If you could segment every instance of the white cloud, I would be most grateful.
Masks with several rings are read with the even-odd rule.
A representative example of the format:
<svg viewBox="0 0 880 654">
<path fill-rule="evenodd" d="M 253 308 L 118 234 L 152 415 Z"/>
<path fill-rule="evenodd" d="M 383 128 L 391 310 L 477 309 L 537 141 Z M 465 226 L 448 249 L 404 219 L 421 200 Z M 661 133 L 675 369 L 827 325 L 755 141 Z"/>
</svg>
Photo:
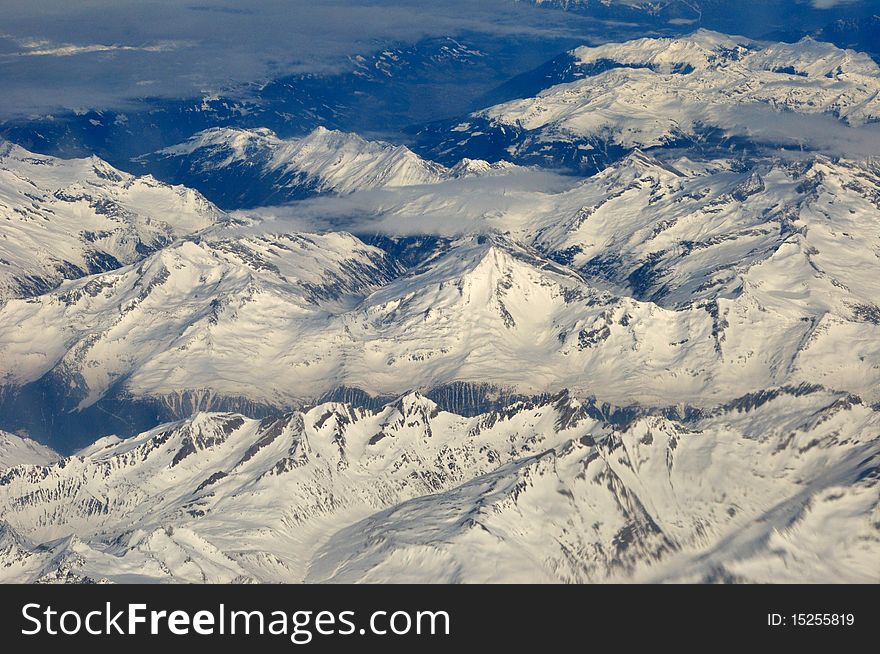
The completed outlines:
<svg viewBox="0 0 880 654">
<path fill-rule="evenodd" d="M 381 233 L 399 235 L 427 234 L 449 236 L 505 230 L 520 222 L 529 222 L 536 212 L 546 209 L 553 195 L 580 183 L 581 179 L 541 169 L 524 169 L 504 175 L 453 179 L 437 184 L 364 191 L 342 196 L 325 196 L 282 205 L 238 211 L 235 215 L 259 221 L 256 226 L 233 229 L 234 233 L 262 233 L 284 231 L 307 231 L 344 230 L 359 233 Z"/>
<path fill-rule="evenodd" d="M 118 52 L 165 52 L 175 50 L 186 45 L 188 42 L 178 41 L 165 41 L 141 46 L 114 44 L 87 44 L 83 45 L 71 44 L 53 44 L 49 41 L 44 39 L 14 39 L 25 48 L 17 52 L 3 54 L 2 58 L 8 58 L 38 56 L 48 56 L 65 57 L 83 54 Z"/>
<path fill-rule="evenodd" d="M 822 9 L 829 9 L 840 5 L 847 4 L 851 4 L 861 1 L 859 0 L 812 0 L 812 3 L 815 8 Z"/>
</svg>

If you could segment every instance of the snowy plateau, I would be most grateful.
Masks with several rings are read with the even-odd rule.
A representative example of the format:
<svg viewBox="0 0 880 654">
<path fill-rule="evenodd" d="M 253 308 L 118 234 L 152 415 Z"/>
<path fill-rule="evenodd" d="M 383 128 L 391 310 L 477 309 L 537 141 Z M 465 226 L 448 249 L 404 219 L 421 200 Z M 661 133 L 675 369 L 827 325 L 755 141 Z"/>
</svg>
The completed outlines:
<svg viewBox="0 0 880 654">
<path fill-rule="evenodd" d="M 322 126 L 290 139 L 260 127 L 218 125 L 131 160 L 133 175 L 96 157 L 65 160 L 2 142 L 0 161 L 0 581 L 53 583 L 150 582 L 698 582 L 703 583 L 880 582 L 880 163 L 880 68 L 868 55 L 811 39 L 775 44 L 701 30 L 688 35 L 575 48 L 541 70 L 541 89 L 450 119 L 419 126 L 406 146 Z M 620 3 L 659 9 L 676 3 Z"/>
</svg>

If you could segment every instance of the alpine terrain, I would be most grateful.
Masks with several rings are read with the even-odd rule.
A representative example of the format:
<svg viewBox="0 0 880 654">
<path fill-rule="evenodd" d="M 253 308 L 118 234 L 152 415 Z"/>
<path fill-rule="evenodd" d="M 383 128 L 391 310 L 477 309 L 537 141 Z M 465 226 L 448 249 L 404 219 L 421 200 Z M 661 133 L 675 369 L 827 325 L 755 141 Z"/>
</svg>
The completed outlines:
<svg viewBox="0 0 880 654">
<path fill-rule="evenodd" d="M 652 28 L 636 40 L 592 40 L 450 104 L 447 113 L 415 107 L 417 80 L 434 83 L 447 66 L 486 66 L 487 52 L 442 40 L 441 56 L 404 66 L 401 46 L 349 61 L 371 83 L 354 87 L 362 104 L 405 68 L 408 92 L 375 104 L 421 120 L 356 132 L 326 118 L 350 111 L 302 97 L 309 121 L 261 105 L 274 82 L 266 82 L 220 121 L 203 116 L 125 149 L 126 157 L 60 158 L 39 117 L 26 140 L 21 122 L 0 145 L 0 581 L 32 583 L 219 582 L 520 582 L 879 583 L 880 559 L 880 67 L 869 54 L 821 40 L 821 7 L 809 8 L 797 37 L 778 41 L 695 28 L 723 26 L 719 2 L 533 2 Z M 336 71 L 308 78 L 311 89 L 342 79 Z"/>
</svg>

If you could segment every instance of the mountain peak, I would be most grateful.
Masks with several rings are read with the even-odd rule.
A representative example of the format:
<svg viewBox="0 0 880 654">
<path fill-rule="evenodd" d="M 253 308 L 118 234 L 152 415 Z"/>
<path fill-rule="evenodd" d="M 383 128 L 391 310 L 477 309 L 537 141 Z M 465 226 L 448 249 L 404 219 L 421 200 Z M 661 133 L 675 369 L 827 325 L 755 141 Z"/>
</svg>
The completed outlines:
<svg viewBox="0 0 880 654">
<path fill-rule="evenodd" d="M 211 165 L 216 168 L 223 168 L 245 160 L 266 148 L 276 147 L 281 141 L 271 130 L 263 128 L 213 127 L 195 134 L 182 143 L 164 148 L 154 154 L 160 158 L 175 158 L 198 154 L 204 165 Z M 143 156 L 139 160 L 147 160 L 149 156 Z"/>
<path fill-rule="evenodd" d="M 426 424 L 440 413 L 440 407 L 433 401 L 426 397 L 420 391 L 412 391 L 402 396 L 390 406 L 397 410 L 404 418 L 417 417 L 424 421 Z"/>
<path fill-rule="evenodd" d="M 10 297 L 28 297 L 51 290 L 66 279 L 75 279 L 118 268 L 141 260 L 151 252 L 181 237 L 185 237 L 228 220 L 227 216 L 193 190 L 160 183 L 151 177 L 135 177 L 119 170 L 97 157 L 65 160 L 31 153 L 17 146 L 7 145 L 0 161 L 0 205 L 5 219 L 6 238 L 0 239 L 0 303 Z"/>
<path fill-rule="evenodd" d="M 687 73 L 695 69 L 714 68 L 731 60 L 742 56 L 756 46 L 753 41 L 740 37 L 734 37 L 705 29 L 700 29 L 690 34 L 678 37 L 644 38 L 628 42 L 579 47 L 571 53 L 579 64 L 591 64 L 603 61 L 611 61 L 617 64 L 627 66 L 646 66 L 658 72 L 669 73 Z"/>
<path fill-rule="evenodd" d="M 618 173 L 622 170 L 628 170 L 642 175 L 650 172 L 659 174 L 663 177 L 671 179 L 685 177 L 685 173 L 669 163 L 644 152 L 640 149 L 636 148 L 619 162 L 614 164 L 600 174 L 609 174 Z"/>
</svg>

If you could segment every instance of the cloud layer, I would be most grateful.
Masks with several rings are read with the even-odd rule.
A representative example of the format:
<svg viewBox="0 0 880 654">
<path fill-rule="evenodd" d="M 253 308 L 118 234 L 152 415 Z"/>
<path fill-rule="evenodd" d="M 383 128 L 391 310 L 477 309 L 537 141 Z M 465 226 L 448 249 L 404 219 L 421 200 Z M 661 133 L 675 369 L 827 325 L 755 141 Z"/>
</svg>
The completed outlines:
<svg viewBox="0 0 880 654">
<path fill-rule="evenodd" d="M 374 51 L 390 41 L 413 42 L 424 37 L 475 32 L 584 37 L 596 23 L 587 18 L 543 10 L 506 0 L 437 0 L 430 2 L 415 0 L 330 0 L 317 3 L 310 0 L 254 0 L 245 4 L 225 1 L 183 4 L 175 0 L 83 0 L 74 4 L 63 0 L 31 0 L 26 3 L 5 3 L 0 39 L 0 81 L 4 89 L 3 114 L 50 112 L 62 106 L 69 108 L 124 106 L 127 99 L 149 94 L 172 97 L 213 92 L 238 83 L 255 82 L 291 72 L 330 72 L 346 64 L 348 55 Z"/>
</svg>

